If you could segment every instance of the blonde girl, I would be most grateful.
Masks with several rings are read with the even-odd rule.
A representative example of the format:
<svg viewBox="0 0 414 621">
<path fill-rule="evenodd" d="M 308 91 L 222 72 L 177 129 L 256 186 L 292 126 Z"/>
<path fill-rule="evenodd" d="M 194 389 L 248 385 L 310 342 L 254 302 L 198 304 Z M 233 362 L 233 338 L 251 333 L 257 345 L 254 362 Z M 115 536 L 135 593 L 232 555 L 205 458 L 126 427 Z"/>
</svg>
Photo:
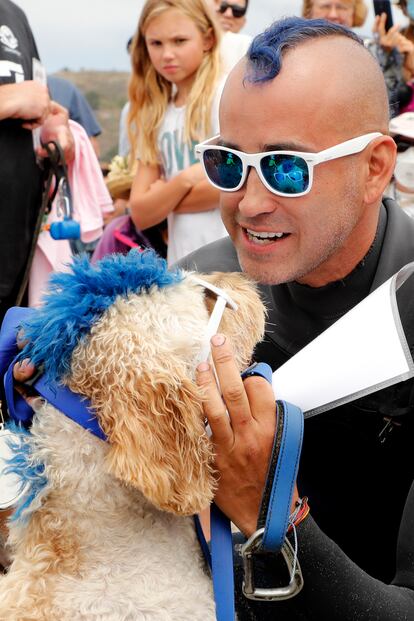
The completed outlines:
<svg viewBox="0 0 414 621">
<path fill-rule="evenodd" d="M 130 197 L 131 216 L 136 227 L 142 230 L 157 224 L 168 218 L 168 260 L 170 264 L 203 245 L 224 236 L 226 232 L 222 223 L 218 207 L 218 192 L 208 184 L 194 154 L 194 144 L 218 132 L 218 105 L 223 83 L 220 66 L 219 34 L 214 15 L 205 0 L 147 0 L 141 14 L 131 56 L 133 69 L 129 92 L 131 103 L 129 117 L 132 145 L 136 145 L 135 155 L 138 159 L 138 166 Z"/>
</svg>

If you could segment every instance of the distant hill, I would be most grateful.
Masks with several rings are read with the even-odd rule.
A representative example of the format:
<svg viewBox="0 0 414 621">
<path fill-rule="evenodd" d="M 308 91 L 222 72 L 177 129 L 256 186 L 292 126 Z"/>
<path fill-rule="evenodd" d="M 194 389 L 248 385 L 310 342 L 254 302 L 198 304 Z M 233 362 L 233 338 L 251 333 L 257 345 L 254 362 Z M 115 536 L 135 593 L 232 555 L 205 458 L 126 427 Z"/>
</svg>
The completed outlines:
<svg viewBox="0 0 414 621">
<path fill-rule="evenodd" d="M 117 152 L 119 119 L 121 110 L 127 99 L 129 73 L 123 72 L 90 71 L 84 70 L 78 72 L 62 70 L 56 73 L 57 76 L 67 79 L 76 85 L 86 97 L 94 112 L 98 121 L 102 128 L 102 133 L 99 138 L 101 157 L 101 162 L 109 162 Z"/>
</svg>

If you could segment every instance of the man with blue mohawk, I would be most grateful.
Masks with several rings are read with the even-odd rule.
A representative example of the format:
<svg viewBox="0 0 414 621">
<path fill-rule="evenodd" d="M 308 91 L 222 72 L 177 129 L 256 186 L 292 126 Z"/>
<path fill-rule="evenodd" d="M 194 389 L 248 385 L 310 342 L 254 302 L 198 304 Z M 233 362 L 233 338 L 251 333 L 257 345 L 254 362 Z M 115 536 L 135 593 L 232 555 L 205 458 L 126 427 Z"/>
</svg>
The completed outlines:
<svg viewBox="0 0 414 621">
<path fill-rule="evenodd" d="M 269 309 L 266 337 L 255 356 L 276 369 L 401 268 L 414 259 L 414 224 L 392 200 L 381 198 L 394 169 L 396 147 L 388 132 L 387 92 L 380 69 L 355 34 L 341 26 L 324 21 L 289 18 L 278 22 L 255 38 L 246 56 L 229 75 L 221 100 L 219 136 L 197 147 L 210 183 L 221 190 L 221 213 L 230 237 L 195 252 L 184 264 L 200 270 L 242 270 L 257 281 Z M 411 456 L 414 433 L 414 382 L 410 380 L 306 420 L 304 442 L 292 511 L 298 539 L 298 555 L 305 584 L 299 596 L 278 602 L 254 601 L 242 594 L 242 569 L 237 590 L 238 620 L 325 621 L 400 621 L 414 618 L 414 462 Z M 204 410 L 210 421 L 221 475 L 215 501 L 248 538 L 256 531 L 274 433 L 274 409 L 271 390 L 261 378 L 249 378 L 243 384 L 232 361 L 231 346 L 220 334 L 213 338 L 213 357 L 225 402 L 218 393 L 209 364 L 199 366 L 199 381 L 210 393 Z M 255 560 L 257 590 L 287 583 L 282 555 L 261 554 Z M 411 352 L 414 346 L 413 283 L 409 281 L 402 292 L 400 310 Z"/>
</svg>

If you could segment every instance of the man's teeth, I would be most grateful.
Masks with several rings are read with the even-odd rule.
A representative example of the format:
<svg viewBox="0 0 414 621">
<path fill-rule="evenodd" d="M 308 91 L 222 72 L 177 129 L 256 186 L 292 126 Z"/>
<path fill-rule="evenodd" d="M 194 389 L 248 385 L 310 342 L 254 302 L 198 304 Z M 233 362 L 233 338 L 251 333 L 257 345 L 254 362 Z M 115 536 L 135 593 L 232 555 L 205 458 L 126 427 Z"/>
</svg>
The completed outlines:
<svg viewBox="0 0 414 621">
<path fill-rule="evenodd" d="M 284 233 L 282 232 L 262 232 L 254 231 L 246 229 L 247 234 L 250 240 L 259 241 L 259 243 L 266 243 L 267 240 L 270 241 L 283 237 Z"/>
</svg>

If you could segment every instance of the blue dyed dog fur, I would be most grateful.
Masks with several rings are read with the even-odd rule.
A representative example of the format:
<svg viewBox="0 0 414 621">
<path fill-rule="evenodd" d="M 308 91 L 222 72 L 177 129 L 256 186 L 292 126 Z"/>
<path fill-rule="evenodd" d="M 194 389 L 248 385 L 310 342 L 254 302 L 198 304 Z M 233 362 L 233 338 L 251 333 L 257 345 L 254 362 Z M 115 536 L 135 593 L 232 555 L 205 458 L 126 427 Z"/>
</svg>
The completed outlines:
<svg viewBox="0 0 414 621">
<path fill-rule="evenodd" d="M 71 272 L 53 274 L 49 282 L 48 292 L 43 299 L 43 306 L 22 326 L 28 343 L 21 353 L 20 359 L 29 358 L 37 368 L 42 367 L 48 380 L 57 382 L 69 374 L 72 353 L 79 341 L 89 333 L 92 326 L 115 301 L 118 296 L 128 297 L 129 294 L 145 292 L 154 287 L 162 288 L 181 281 L 183 277 L 179 270 L 168 272 L 167 262 L 150 249 L 142 253 L 132 249 L 127 255 L 116 254 L 107 256 L 93 266 L 86 257 L 75 258 L 71 266 Z"/>
<path fill-rule="evenodd" d="M 22 427 L 18 426 L 14 422 L 7 423 L 7 429 L 18 436 L 19 441 L 13 439 L 13 435 L 7 442 L 14 456 L 8 461 L 3 471 L 4 476 L 13 472 L 20 480 L 20 492 L 28 485 L 28 489 L 19 501 L 10 520 L 16 521 L 20 519 L 25 519 L 28 517 L 27 510 L 33 501 L 47 484 L 47 479 L 44 475 L 44 467 L 42 463 L 35 463 L 31 451 L 31 445 L 28 441 L 31 436 L 30 432 Z"/>
</svg>

